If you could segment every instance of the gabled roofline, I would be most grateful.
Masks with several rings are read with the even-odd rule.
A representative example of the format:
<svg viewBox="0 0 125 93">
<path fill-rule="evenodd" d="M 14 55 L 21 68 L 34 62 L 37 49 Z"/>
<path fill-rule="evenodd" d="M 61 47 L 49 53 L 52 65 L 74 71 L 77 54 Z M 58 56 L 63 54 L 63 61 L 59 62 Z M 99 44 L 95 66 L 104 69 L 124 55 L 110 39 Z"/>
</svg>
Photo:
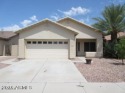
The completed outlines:
<svg viewBox="0 0 125 93">
<path fill-rule="evenodd" d="M 14 37 L 18 36 L 18 33 L 14 32 L 15 33 L 17 34 L 13 36 L 8 38 L 9 39 L 13 38 Z"/>
<path fill-rule="evenodd" d="M 5 40 L 7 39 L 0 37 L 0 39 Z"/>
<path fill-rule="evenodd" d="M 68 19 L 78 23 L 87 27 L 94 30 L 95 31 L 102 33 L 102 32 L 95 28 L 86 24 L 79 21 L 70 17 L 65 17 L 61 19 L 60 19 L 57 21 L 58 23 L 65 20 L 69 20 Z"/>
<path fill-rule="evenodd" d="M 59 26 L 65 29 L 69 30 L 74 33 L 77 34 L 78 34 L 78 32 L 74 30 L 68 28 L 58 23 L 46 18 L 46 19 L 43 20 L 28 26 L 16 31 L 15 32 L 15 33 L 19 33 L 34 26 L 38 25 L 44 22 L 50 22 Z"/>
</svg>

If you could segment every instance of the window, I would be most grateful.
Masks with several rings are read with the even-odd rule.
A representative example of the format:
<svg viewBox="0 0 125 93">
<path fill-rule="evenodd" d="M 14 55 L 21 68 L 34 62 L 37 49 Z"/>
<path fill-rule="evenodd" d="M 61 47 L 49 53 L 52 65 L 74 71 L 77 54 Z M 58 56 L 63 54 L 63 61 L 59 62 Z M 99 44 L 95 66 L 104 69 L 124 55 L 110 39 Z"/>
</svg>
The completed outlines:
<svg viewBox="0 0 125 93">
<path fill-rule="evenodd" d="M 43 44 L 47 44 L 47 41 L 43 41 Z"/>
<path fill-rule="evenodd" d="M 52 44 L 52 41 L 48 41 L 48 44 Z"/>
<path fill-rule="evenodd" d="M 80 51 L 80 42 L 76 43 L 78 44 L 78 51 Z"/>
<path fill-rule="evenodd" d="M 69 43 L 65 41 L 64 44 L 68 44 Z"/>
<path fill-rule="evenodd" d="M 96 43 L 94 42 L 85 42 L 84 45 L 84 51 L 87 52 L 95 52 L 96 50 Z"/>
<path fill-rule="evenodd" d="M 59 44 L 63 44 L 63 42 L 61 41 L 59 41 Z"/>
<path fill-rule="evenodd" d="M 27 44 L 31 44 L 31 41 L 27 41 Z"/>
<path fill-rule="evenodd" d="M 38 41 L 38 44 L 42 44 L 42 41 Z"/>
<path fill-rule="evenodd" d="M 36 44 L 36 41 L 33 41 L 32 44 Z"/>
<path fill-rule="evenodd" d="M 54 44 L 57 44 L 57 41 L 54 41 Z"/>
</svg>

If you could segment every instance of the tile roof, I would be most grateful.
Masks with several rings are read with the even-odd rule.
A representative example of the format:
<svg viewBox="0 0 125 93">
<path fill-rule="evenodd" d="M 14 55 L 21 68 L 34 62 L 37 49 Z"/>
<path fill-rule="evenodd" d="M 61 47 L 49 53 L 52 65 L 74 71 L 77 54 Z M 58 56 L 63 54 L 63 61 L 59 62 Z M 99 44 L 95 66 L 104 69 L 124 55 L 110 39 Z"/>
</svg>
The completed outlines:
<svg viewBox="0 0 125 93">
<path fill-rule="evenodd" d="M 119 32 L 117 35 L 118 38 L 123 37 L 125 36 L 125 32 Z M 105 37 L 106 40 L 111 40 L 111 35 L 108 35 L 106 36 Z"/>
<path fill-rule="evenodd" d="M 16 35 L 17 34 L 12 31 L 0 31 L 0 38 L 5 39 L 7 39 Z"/>
</svg>

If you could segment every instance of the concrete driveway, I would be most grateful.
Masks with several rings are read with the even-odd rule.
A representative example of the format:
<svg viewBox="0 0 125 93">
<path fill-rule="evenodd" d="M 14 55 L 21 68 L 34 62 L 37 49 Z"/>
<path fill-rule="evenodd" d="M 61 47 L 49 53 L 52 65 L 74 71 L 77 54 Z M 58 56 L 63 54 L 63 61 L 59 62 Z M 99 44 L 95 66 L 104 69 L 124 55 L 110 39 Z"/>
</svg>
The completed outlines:
<svg viewBox="0 0 125 93">
<path fill-rule="evenodd" d="M 33 60 L 29 59 L 27 60 L 23 60 L 12 65 L 0 70 L 0 82 L 5 82 L 3 83 L 8 82 L 39 82 L 37 83 L 42 82 L 86 82 L 86 80 L 85 79 L 77 69 L 73 63 L 70 60 L 66 59 L 68 60 L 54 59 L 56 60 L 52 59 L 51 60 L 45 59 L 40 60 L 42 59 Z"/>
<path fill-rule="evenodd" d="M 63 59 L 57 59 L 53 60 L 43 59 L 42 60 L 38 59 L 36 60 L 22 60 L 24 61 L 14 63 L 12 62 L 7 61 L 6 64 L 8 63 L 12 63 L 13 64 L 9 66 L 0 70 L 0 93 L 125 93 L 125 83 L 117 83 L 119 84 L 111 83 L 87 83 L 85 79 L 70 60 L 66 59 L 62 60 Z"/>
</svg>

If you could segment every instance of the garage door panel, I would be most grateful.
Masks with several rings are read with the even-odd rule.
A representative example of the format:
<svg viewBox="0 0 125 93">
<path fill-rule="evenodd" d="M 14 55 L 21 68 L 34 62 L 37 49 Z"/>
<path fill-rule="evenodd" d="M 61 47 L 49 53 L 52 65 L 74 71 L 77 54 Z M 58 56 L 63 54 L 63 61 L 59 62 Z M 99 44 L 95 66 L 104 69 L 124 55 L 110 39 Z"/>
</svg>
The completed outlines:
<svg viewBox="0 0 125 93">
<path fill-rule="evenodd" d="M 68 45 L 58 45 L 60 44 L 52 45 L 48 45 L 50 44 L 45 45 L 35 44 L 36 45 L 30 44 L 32 45 L 27 45 L 26 48 L 29 49 L 43 49 L 41 50 L 47 49 L 51 49 L 49 50 L 54 49 L 59 49 L 57 50 L 62 49 L 68 49 Z"/>
<path fill-rule="evenodd" d="M 68 44 L 27 44 L 26 47 L 26 58 L 68 58 Z"/>
</svg>

